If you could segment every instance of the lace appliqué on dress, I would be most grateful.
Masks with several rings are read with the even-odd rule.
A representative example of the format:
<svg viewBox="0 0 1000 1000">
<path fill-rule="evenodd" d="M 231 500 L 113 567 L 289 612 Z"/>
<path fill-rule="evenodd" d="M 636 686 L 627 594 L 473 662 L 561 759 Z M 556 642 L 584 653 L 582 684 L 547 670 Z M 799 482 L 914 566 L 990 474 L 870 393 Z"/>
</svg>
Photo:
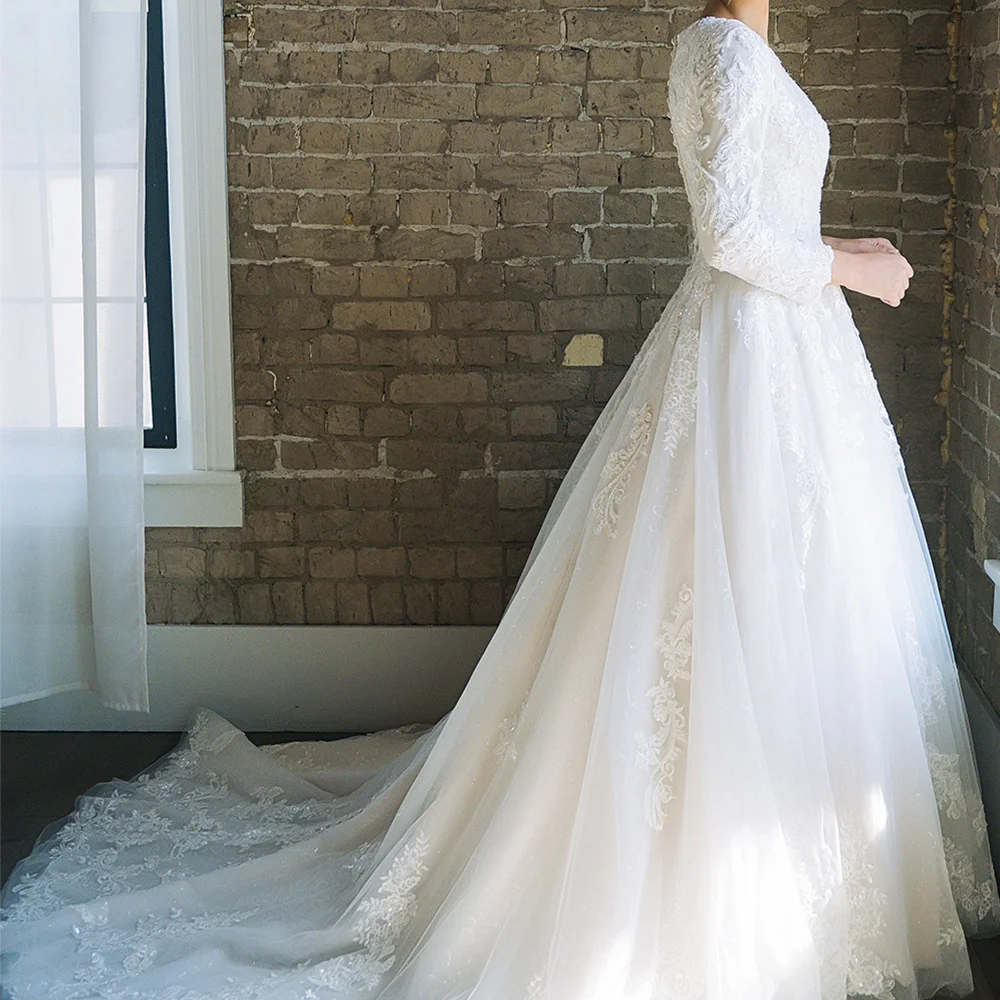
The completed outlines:
<svg viewBox="0 0 1000 1000">
<path fill-rule="evenodd" d="M 895 964 L 875 951 L 874 944 L 879 941 L 886 929 L 885 912 L 889 901 L 885 893 L 874 881 L 875 870 L 866 842 L 863 827 L 852 819 L 842 819 L 840 823 L 843 878 L 849 906 L 848 931 L 849 958 L 848 963 L 848 992 L 882 1000 L 893 1000 L 892 989 L 903 973 Z"/>
<path fill-rule="evenodd" d="M 260 849 L 271 850 L 299 842 L 346 816 L 329 797 L 291 803 L 278 799 L 276 789 L 260 788 L 248 793 L 231 792 L 226 778 L 213 772 L 207 764 L 241 735 L 228 725 L 219 733 L 213 732 L 213 716 L 205 711 L 196 717 L 185 744 L 169 756 L 162 768 L 133 779 L 134 789 L 148 800 L 114 790 L 105 795 L 83 799 L 68 822 L 54 835 L 45 869 L 25 876 L 12 890 L 12 897 L 4 915 L 4 922 L 22 922 L 47 916 L 74 899 L 96 898 L 189 876 L 194 870 L 185 860 L 203 849 L 221 845 L 238 850 L 230 865 Z M 179 810 L 187 815 L 178 822 Z"/>
<path fill-rule="evenodd" d="M 605 529 L 610 537 L 615 537 L 621 507 L 625 499 L 635 464 L 641 455 L 647 453 L 653 425 L 653 411 L 649 403 L 645 402 L 638 407 L 629 410 L 628 415 L 633 418 L 623 445 L 610 452 L 601 473 L 601 481 L 607 483 L 596 494 L 592 502 L 592 509 L 598 516 L 594 526 L 595 534 Z"/>
<path fill-rule="evenodd" d="M 662 656 L 660 679 L 646 693 L 652 704 L 652 716 L 655 727 L 650 735 L 636 734 L 637 749 L 636 760 L 639 767 L 651 773 L 652 779 L 644 798 L 644 815 L 650 826 L 659 831 L 663 827 L 667 804 L 674 798 L 673 783 L 677 761 L 686 738 L 687 711 L 678 690 L 679 682 L 690 679 L 693 624 L 693 590 L 685 584 L 681 589 L 668 620 L 664 624 L 654 646 Z"/>
<path fill-rule="evenodd" d="M 962 779 L 959 753 L 945 753 L 929 742 L 926 747 L 936 802 L 942 816 L 957 821 L 967 817 L 976 845 L 982 848 L 986 843 L 987 827 L 983 799 Z M 960 913 L 973 922 L 983 921 L 991 915 L 1000 915 L 1000 904 L 994 873 L 988 870 L 986 878 L 977 879 L 971 856 L 949 836 L 943 835 L 943 847 L 947 869 L 954 899 Z"/>
<path fill-rule="evenodd" d="M 419 832 L 395 857 L 387 873 L 382 875 L 377 893 L 362 901 L 358 908 L 359 916 L 354 925 L 355 938 L 362 950 L 345 956 L 340 956 L 324 964 L 309 978 L 309 982 L 335 990 L 358 986 L 366 990 L 374 990 L 396 959 L 396 945 L 403 931 L 416 912 L 417 903 L 415 891 L 427 869 L 426 860 L 429 849 L 429 839 Z"/>
<path fill-rule="evenodd" d="M 79 908 L 82 920 L 71 929 L 78 942 L 78 951 L 101 957 L 98 963 L 91 962 L 88 989 L 108 985 L 112 974 L 109 965 L 118 965 L 125 977 L 135 976 L 152 967 L 157 956 L 160 942 L 197 934 L 204 931 L 236 926 L 256 914 L 258 910 L 196 914 L 190 915 L 174 907 L 166 918 L 152 914 L 138 918 L 132 931 L 110 926 L 103 908 L 84 905 Z M 102 976 L 99 981 L 94 978 L 99 968 Z"/>
<path fill-rule="evenodd" d="M 524 701 L 517 714 L 508 716 L 501 720 L 498 735 L 493 747 L 493 754 L 500 764 L 516 761 L 518 754 L 517 737 L 525 715 L 527 702 Z"/>
</svg>

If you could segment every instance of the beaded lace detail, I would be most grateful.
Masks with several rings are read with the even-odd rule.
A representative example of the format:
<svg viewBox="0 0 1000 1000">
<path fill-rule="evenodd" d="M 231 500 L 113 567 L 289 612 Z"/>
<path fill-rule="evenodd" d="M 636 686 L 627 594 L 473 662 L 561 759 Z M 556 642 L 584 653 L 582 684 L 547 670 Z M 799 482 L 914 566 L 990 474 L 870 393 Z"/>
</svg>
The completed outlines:
<svg viewBox="0 0 1000 1000">
<path fill-rule="evenodd" d="M 693 590 L 686 584 L 681 589 L 655 643 L 655 647 L 661 656 L 661 672 L 657 683 L 647 691 L 655 727 L 650 735 L 636 734 L 638 766 L 651 774 L 651 782 L 645 795 L 644 812 L 647 822 L 656 830 L 662 829 L 668 804 L 674 797 L 673 785 L 677 762 L 687 735 L 686 688 L 683 696 L 680 687 L 682 682 L 690 679 L 693 620 Z"/>
</svg>

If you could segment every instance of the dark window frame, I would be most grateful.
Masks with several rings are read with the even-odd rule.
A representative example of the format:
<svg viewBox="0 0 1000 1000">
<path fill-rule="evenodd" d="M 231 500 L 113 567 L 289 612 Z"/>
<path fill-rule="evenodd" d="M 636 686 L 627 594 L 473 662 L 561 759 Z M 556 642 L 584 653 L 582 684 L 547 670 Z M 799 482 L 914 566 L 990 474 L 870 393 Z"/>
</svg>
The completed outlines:
<svg viewBox="0 0 1000 1000">
<path fill-rule="evenodd" d="M 147 0 L 147 17 L 146 128 L 145 141 L 145 238 L 144 254 L 146 321 L 147 325 L 152 419 L 153 425 L 144 429 L 144 447 L 156 449 L 175 449 L 177 445 L 177 419 L 169 213 L 164 70 L 162 0 Z"/>
</svg>

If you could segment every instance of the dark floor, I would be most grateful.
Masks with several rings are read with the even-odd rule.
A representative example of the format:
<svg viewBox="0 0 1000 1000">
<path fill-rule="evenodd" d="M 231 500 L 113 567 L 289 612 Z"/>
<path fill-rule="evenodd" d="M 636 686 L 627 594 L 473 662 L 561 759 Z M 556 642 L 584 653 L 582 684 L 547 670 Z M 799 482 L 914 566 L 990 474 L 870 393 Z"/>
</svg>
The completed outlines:
<svg viewBox="0 0 1000 1000">
<path fill-rule="evenodd" d="M 44 827 L 72 812 L 76 797 L 97 783 L 117 777 L 130 778 L 172 749 L 180 738 L 180 733 L 54 733 L 4 732 L 0 734 L 0 880 L 5 881 L 15 863 L 28 854 Z M 977 989 L 969 1000 L 1000 1000 L 1000 937 L 984 941 L 970 941 L 970 953 Z M 344 734 L 297 733 L 247 733 L 248 737 L 258 745 L 302 739 L 332 739 Z"/>
</svg>

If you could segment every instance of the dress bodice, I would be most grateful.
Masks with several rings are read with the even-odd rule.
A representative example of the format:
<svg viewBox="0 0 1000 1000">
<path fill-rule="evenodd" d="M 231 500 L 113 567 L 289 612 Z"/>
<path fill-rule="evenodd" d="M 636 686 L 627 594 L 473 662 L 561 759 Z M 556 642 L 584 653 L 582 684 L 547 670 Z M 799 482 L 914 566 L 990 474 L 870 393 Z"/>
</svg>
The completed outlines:
<svg viewBox="0 0 1000 1000">
<path fill-rule="evenodd" d="M 696 247 L 710 265 L 804 304 L 816 299 L 830 280 L 833 250 L 820 239 L 820 205 L 822 184 L 830 149 L 830 133 L 825 121 L 764 39 L 742 21 L 733 18 L 703 17 L 690 24 L 677 35 L 668 85 L 671 126 L 685 188 L 691 207 Z"/>
</svg>

